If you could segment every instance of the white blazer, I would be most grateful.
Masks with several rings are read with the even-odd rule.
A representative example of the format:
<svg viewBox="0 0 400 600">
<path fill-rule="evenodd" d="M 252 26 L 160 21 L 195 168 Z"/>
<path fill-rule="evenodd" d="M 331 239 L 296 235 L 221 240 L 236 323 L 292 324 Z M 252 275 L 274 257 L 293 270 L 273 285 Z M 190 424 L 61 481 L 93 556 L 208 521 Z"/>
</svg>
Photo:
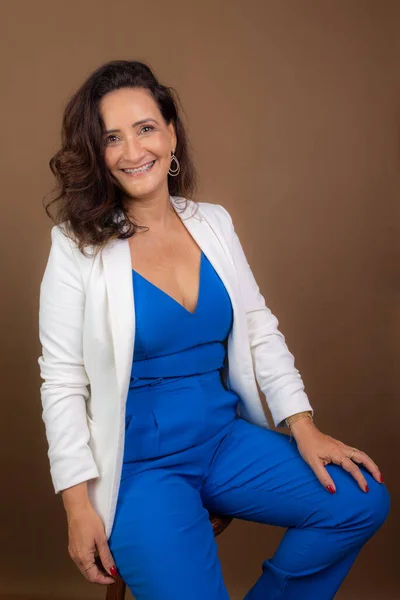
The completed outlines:
<svg viewBox="0 0 400 600">
<path fill-rule="evenodd" d="M 103 521 L 108 539 L 112 530 L 123 460 L 125 409 L 130 380 L 135 334 L 135 315 L 130 248 L 127 240 L 112 240 L 97 257 L 85 257 L 71 240 L 64 235 L 60 224 L 51 229 L 51 249 L 40 288 L 39 329 L 42 353 L 38 361 L 43 382 L 40 388 L 52 481 L 56 493 L 87 480 L 91 503 Z M 189 201 L 185 211 L 181 212 L 182 197 L 170 196 L 171 203 L 191 235 L 208 258 L 226 287 L 233 307 L 233 323 L 227 345 L 228 362 L 222 374 L 225 385 L 239 396 L 238 413 L 242 418 L 265 428 L 269 427 L 256 382 L 265 396 L 275 425 L 279 425 L 286 417 L 304 410 L 312 410 L 302 380 L 283 336 L 277 329 L 278 321 L 268 308 L 251 271 L 229 214 L 221 205 Z"/>
</svg>

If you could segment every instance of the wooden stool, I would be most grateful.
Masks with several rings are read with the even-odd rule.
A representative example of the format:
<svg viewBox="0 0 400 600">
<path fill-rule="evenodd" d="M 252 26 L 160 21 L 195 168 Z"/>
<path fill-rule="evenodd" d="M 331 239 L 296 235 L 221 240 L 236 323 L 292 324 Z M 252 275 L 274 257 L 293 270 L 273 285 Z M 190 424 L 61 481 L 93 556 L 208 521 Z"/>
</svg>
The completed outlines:
<svg viewBox="0 0 400 600">
<path fill-rule="evenodd" d="M 126 585 L 122 578 L 121 578 L 119 574 L 116 577 L 116 582 L 107 586 L 106 600 L 125 600 Z M 212 525 L 213 531 L 215 537 L 222 533 L 230 523 L 232 521 L 233 517 L 220 516 L 216 515 L 210 515 L 210 520 Z"/>
</svg>

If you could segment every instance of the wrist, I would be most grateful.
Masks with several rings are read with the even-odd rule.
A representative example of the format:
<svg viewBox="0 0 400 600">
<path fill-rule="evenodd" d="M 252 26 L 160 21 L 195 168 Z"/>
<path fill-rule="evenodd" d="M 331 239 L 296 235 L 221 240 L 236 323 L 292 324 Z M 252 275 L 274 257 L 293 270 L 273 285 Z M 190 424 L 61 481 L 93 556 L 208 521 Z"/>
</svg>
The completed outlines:
<svg viewBox="0 0 400 600">
<path fill-rule="evenodd" d="M 313 414 L 311 410 L 306 410 L 292 415 L 286 418 L 285 421 L 290 430 L 290 442 L 292 442 L 292 437 L 297 437 L 305 431 L 310 430 L 310 428 L 315 428 L 313 421 Z"/>
<path fill-rule="evenodd" d="M 311 418 L 303 418 L 299 419 L 290 426 L 290 429 L 294 437 L 295 437 L 303 432 L 313 429 L 315 429 L 315 425 L 313 419 Z"/>
</svg>

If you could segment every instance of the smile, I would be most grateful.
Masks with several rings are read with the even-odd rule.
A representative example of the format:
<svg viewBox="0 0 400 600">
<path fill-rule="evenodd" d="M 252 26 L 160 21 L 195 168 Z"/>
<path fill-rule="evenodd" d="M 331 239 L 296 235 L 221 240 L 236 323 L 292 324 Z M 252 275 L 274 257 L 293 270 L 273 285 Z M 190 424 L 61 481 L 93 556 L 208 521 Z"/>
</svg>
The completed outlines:
<svg viewBox="0 0 400 600">
<path fill-rule="evenodd" d="M 123 172 L 128 175 L 132 176 L 136 176 L 147 172 L 151 170 L 156 161 L 154 160 L 140 167 L 133 169 L 122 169 Z"/>
</svg>

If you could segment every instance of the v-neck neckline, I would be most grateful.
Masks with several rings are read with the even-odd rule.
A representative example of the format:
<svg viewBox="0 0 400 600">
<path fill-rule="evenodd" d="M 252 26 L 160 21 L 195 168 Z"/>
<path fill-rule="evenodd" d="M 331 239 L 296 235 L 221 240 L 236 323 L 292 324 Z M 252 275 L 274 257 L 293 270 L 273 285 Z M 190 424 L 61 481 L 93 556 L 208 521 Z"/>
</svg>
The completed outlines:
<svg viewBox="0 0 400 600">
<path fill-rule="evenodd" d="M 195 308 L 193 312 L 189 310 L 182 304 L 161 288 L 153 283 L 145 277 L 132 268 L 132 272 L 144 280 L 154 288 L 160 292 L 175 303 L 180 307 L 187 313 L 192 316 L 194 316 L 198 310 L 200 299 L 202 287 L 202 277 L 204 253 L 201 250 L 200 261 L 199 276 L 198 291 L 197 300 Z"/>
</svg>

